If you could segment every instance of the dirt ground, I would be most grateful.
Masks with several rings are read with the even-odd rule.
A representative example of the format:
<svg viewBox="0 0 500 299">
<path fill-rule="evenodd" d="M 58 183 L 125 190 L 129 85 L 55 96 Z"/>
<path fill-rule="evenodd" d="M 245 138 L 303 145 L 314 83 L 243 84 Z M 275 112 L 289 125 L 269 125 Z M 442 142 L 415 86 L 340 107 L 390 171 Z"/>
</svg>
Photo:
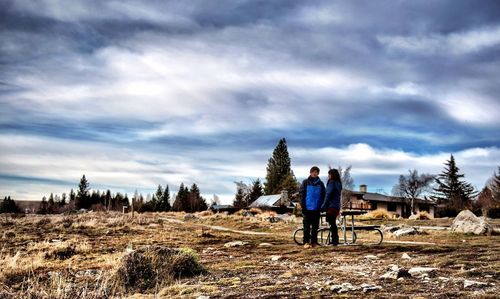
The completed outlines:
<svg viewBox="0 0 500 299">
<path fill-rule="evenodd" d="M 68 216 L 49 216 L 31 215 L 19 218 L 0 216 L 1 241 L 0 246 L 0 298 L 103 298 L 107 297 L 152 298 L 196 298 L 203 295 L 212 298 L 307 298 L 311 297 L 392 298 L 498 298 L 500 278 L 500 236 L 474 236 L 454 234 L 445 230 L 419 229 L 420 234 L 396 238 L 385 232 L 382 245 L 373 245 L 374 236 L 366 232 L 358 232 L 359 245 L 304 249 L 293 242 L 292 231 L 301 225 L 300 218 L 271 223 L 266 219 L 268 215 L 244 216 L 219 214 L 198 216 L 191 219 L 180 213 L 154 213 L 131 216 L 114 213 L 89 213 Z M 121 294 L 110 291 L 110 278 L 120 259 L 128 251 L 149 245 L 157 245 L 175 248 L 192 248 L 198 253 L 201 264 L 207 269 L 207 273 L 189 278 L 179 278 L 174 283 L 140 294 Z M 382 224 L 388 226 L 450 226 L 451 219 L 405 220 L 365 221 L 359 224 Z M 431 267 L 436 269 L 422 277 L 406 275 L 398 279 L 381 278 L 393 265 L 406 270 L 416 267 Z M 243 245 L 230 247 L 225 244 L 241 240 Z"/>
</svg>

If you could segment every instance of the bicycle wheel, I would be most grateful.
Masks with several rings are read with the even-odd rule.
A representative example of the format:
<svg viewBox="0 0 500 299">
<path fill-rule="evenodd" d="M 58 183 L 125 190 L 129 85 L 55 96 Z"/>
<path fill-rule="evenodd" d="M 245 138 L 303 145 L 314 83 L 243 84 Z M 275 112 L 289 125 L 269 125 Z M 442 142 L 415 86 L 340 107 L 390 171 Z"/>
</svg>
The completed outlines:
<svg viewBox="0 0 500 299">
<path fill-rule="evenodd" d="M 322 228 L 318 229 L 318 242 L 322 245 L 328 245 L 331 241 L 331 234 L 329 228 Z"/>
<path fill-rule="evenodd" d="M 304 245 L 303 238 L 304 232 L 303 228 L 297 228 L 293 233 L 293 238 L 296 244 L 299 245 Z"/>
</svg>

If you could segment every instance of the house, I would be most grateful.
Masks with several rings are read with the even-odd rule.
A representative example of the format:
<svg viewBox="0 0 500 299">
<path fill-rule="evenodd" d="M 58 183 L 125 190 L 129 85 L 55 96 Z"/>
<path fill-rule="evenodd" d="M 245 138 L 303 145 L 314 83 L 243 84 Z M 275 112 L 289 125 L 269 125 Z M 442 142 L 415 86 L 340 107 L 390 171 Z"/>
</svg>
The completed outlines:
<svg viewBox="0 0 500 299">
<path fill-rule="evenodd" d="M 250 208 L 274 208 L 289 207 L 291 204 L 290 200 L 289 200 L 287 191 L 284 191 L 280 194 L 268 195 L 264 195 L 255 200 L 252 204 L 249 205 Z"/>
<path fill-rule="evenodd" d="M 367 185 L 360 185 L 360 191 L 349 191 L 350 196 L 349 200 L 343 199 L 342 206 L 343 209 L 368 210 L 384 209 L 390 212 L 400 216 L 406 217 L 410 215 L 408 199 L 400 197 L 381 194 L 379 193 L 367 192 Z M 417 198 L 414 202 L 415 212 L 423 211 L 427 211 L 432 218 L 434 219 L 436 203 L 427 199 Z"/>
</svg>

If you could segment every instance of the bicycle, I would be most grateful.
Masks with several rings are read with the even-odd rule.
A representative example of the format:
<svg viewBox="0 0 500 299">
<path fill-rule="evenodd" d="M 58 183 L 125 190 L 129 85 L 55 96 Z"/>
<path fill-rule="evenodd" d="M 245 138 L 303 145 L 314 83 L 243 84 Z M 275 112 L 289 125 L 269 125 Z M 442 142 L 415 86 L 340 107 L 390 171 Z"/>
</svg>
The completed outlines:
<svg viewBox="0 0 500 299">
<path fill-rule="evenodd" d="M 356 241 L 357 237 L 356 233 L 350 229 L 344 231 L 345 226 L 343 224 L 343 218 L 338 218 L 336 221 L 339 236 L 339 240 L 344 239 L 344 243 L 348 244 L 348 240 L 352 240 L 352 244 Z M 329 227 L 323 226 L 318 229 L 318 243 L 322 245 L 327 245 L 331 243 L 331 233 Z M 304 245 L 303 239 L 303 235 L 304 229 L 302 228 L 298 228 L 293 232 L 292 236 L 294 240 L 297 245 Z"/>
</svg>

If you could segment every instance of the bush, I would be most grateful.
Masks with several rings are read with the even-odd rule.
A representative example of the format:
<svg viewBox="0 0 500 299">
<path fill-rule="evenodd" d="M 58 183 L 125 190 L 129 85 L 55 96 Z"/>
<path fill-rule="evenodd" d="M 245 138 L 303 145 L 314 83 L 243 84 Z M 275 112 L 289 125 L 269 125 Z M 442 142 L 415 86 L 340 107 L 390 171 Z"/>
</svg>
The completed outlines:
<svg viewBox="0 0 500 299">
<path fill-rule="evenodd" d="M 156 246 L 151 246 L 141 250 L 133 251 L 125 255 L 121 260 L 113 276 L 113 282 L 115 291 L 133 292 L 144 292 L 156 287 L 161 287 L 174 282 L 176 278 L 188 277 L 201 274 L 207 271 L 200 265 L 198 255 L 191 249 L 174 249 L 166 247 Z"/>
<path fill-rule="evenodd" d="M 416 218 L 418 220 L 427 220 L 431 219 L 431 218 L 430 214 L 426 211 L 419 211 L 421 212 L 417 213 Z"/>
<path fill-rule="evenodd" d="M 393 214 L 384 209 L 378 209 L 371 211 L 361 216 L 362 219 L 391 219 L 393 218 Z"/>
</svg>

